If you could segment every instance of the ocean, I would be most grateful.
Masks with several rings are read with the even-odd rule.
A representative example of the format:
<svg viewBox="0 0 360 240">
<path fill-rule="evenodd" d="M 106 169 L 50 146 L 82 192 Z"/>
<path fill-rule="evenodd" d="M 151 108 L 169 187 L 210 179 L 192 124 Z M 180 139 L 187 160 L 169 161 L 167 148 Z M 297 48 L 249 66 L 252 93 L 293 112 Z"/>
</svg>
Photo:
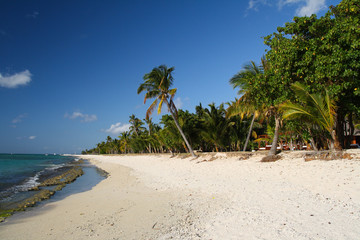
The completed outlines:
<svg viewBox="0 0 360 240">
<path fill-rule="evenodd" d="M 80 161 L 77 157 L 51 154 L 0 154 L 0 222 L 2 221 L 1 217 L 19 210 L 25 210 L 27 207 L 36 205 L 41 201 L 49 198 L 56 193 L 55 200 L 57 195 L 64 197 L 73 193 L 82 191 L 89 190 L 107 176 L 100 170 L 86 162 Z M 73 181 L 78 178 L 73 187 L 69 187 L 65 184 Z"/>
<path fill-rule="evenodd" d="M 26 191 L 38 185 L 41 175 L 57 169 L 65 165 L 70 162 L 75 160 L 75 158 L 70 156 L 53 155 L 39 154 L 0 154 L 0 200 L 9 197 L 15 193 L 20 192 Z"/>
</svg>

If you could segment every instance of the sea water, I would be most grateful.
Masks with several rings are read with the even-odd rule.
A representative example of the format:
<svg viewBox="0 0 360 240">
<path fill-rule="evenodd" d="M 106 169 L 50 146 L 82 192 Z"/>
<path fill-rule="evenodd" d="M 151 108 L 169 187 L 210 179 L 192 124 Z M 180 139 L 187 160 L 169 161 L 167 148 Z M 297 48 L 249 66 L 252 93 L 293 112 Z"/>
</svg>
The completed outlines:
<svg viewBox="0 0 360 240">
<path fill-rule="evenodd" d="M 37 186 L 42 175 L 48 174 L 51 172 L 53 172 L 71 162 L 77 160 L 77 159 L 71 156 L 66 156 L 50 154 L 0 154 L 0 201 L 6 198 L 11 198 L 15 193 L 27 191 Z"/>
</svg>

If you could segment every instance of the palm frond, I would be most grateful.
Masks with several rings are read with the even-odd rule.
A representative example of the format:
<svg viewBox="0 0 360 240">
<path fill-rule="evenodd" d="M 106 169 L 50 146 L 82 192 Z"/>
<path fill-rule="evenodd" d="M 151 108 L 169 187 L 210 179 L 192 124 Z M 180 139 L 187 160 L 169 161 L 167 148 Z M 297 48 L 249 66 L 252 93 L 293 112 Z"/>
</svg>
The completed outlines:
<svg viewBox="0 0 360 240">
<path fill-rule="evenodd" d="M 297 82 L 291 86 L 300 102 L 301 103 L 296 103 L 286 102 L 280 106 L 281 110 L 284 112 L 283 119 L 291 119 L 300 118 L 304 119 L 307 123 L 314 123 L 322 128 L 327 130 L 331 134 L 334 126 L 335 120 L 335 102 L 330 98 L 328 93 L 325 88 L 325 94 L 321 93 L 311 93 L 307 90 L 305 86 Z"/>
<path fill-rule="evenodd" d="M 154 89 L 156 90 L 148 91 L 145 95 L 144 100 L 144 104 L 146 103 L 147 99 L 152 99 L 150 98 L 158 97 L 161 93 L 158 89 Z"/>
<path fill-rule="evenodd" d="M 158 100 L 159 99 L 155 99 L 155 101 L 151 104 L 146 113 L 146 120 L 149 120 L 149 118 L 154 110 L 157 104 Z"/>
<path fill-rule="evenodd" d="M 170 95 L 170 99 L 171 101 L 174 97 L 177 91 L 177 89 L 175 88 L 173 89 L 168 90 L 168 94 Z"/>
<path fill-rule="evenodd" d="M 299 104 L 295 104 L 290 102 L 287 102 L 280 105 L 280 110 L 284 110 L 283 117 L 283 119 L 294 119 L 299 117 L 300 116 L 312 116 L 310 112 L 307 111 L 304 107 Z"/>
<path fill-rule="evenodd" d="M 165 98 L 165 95 L 163 95 L 162 94 L 161 99 L 158 106 L 158 114 L 160 114 L 162 109 L 162 105 Z"/>
</svg>

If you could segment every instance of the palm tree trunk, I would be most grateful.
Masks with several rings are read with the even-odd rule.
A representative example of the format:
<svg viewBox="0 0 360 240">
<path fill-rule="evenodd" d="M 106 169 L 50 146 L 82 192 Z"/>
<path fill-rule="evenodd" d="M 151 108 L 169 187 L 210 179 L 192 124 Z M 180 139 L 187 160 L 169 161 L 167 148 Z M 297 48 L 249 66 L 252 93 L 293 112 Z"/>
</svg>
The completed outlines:
<svg viewBox="0 0 360 240">
<path fill-rule="evenodd" d="M 339 150 L 340 143 L 338 142 L 336 142 L 337 138 L 335 130 L 334 129 L 331 133 L 331 139 L 329 141 L 329 148 L 332 152 L 333 151 Z"/>
<path fill-rule="evenodd" d="M 149 122 L 148 126 L 149 130 L 149 140 L 151 136 L 151 127 Z M 149 153 L 153 152 L 151 150 L 151 144 L 149 141 L 149 147 L 148 145 L 149 151 Z"/>
<path fill-rule="evenodd" d="M 293 141 L 291 137 L 290 142 L 290 151 L 294 151 L 293 145 Z"/>
<path fill-rule="evenodd" d="M 335 120 L 336 118 L 334 129 L 336 129 L 331 132 L 332 138 L 333 138 L 331 142 L 332 146 L 331 145 L 331 150 L 336 151 L 340 151 L 343 149 L 344 137 L 344 131 L 343 127 L 344 117 L 342 114 L 338 113 L 336 113 L 336 115 Z"/>
<path fill-rule="evenodd" d="M 250 138 L 253 126 L 255 119 L 255 114 L 253 114 L 253 116 L 249 130 L 245 144 L 243 150 L 245 152 Z"/>
<path fill-rule="evenodd" d="M 272 144 L 271 149 L 269 151 L 268 156 L 272 156 L 276 154 L 278 139 L 279 135 L 280 123 L 280 117 L 277 113 L 275 116 L 275 131 Z"/>
<path fill-rule="evenodd" d="M 310 134 L 310 139 L 309 139 L 312 146 L 315 151 L 319 151 L 318 150 L 315 140 L 313 136 L 313 134 L 310 127 L 308 127 L 308 130 Z"/>
<path fill-rule="evenodd" d="M 166 97 L 165 100 L 165 101 L 172 116 L 174 120 L 175 124 L 177 127 L 182 137 L 185 142 L 186 146 L 187 146 L 189 151 L 193 157 L 196 157 L 195 152 L 194 154 L 193 150 L 185 136 L 176 118 L 176 117 L 171 109 L 171 107 Z"/>
</svg>

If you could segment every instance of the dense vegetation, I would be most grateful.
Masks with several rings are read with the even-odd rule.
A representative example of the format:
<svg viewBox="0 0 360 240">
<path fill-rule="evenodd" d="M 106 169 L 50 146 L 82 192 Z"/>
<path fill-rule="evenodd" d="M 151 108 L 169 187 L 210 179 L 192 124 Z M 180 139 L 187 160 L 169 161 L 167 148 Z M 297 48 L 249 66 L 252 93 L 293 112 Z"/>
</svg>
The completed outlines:
<svg viewBox="0 0 360 240">
<path fill-rule="evenodd" d="M 117 153 L 174 152 L 189 152 L 194 155 L 192 149 L 204 151 L 235 151 L 255 149 L 266 142 L 273 143 L 268 155 L 274 155 L 279 142 L 285 142 L 291 145 L 299 143 L 309 144 L 314 149 L 329 149 L 336 150 L 349 147 L 350 139 L 359 123 L 360 109 L 360 0 L 343 0 L 338 6 L 331 6 L 325 16 L 318 18 L 314 14 L 310 17 L 296 17 L 284 27 L 279 27 L 276 32 L 264 38 L 265 44 L 269 47 L 259 65 L 252 61 L 230 79 L 230 84 L 239 91 L 239 99 L 219 106 L 211 104 L 207 107 L 197 106 L 194 113 L 177 109 L 173 101 L 177 89 L 170 89 L 174 80 L 171 74 L 174 69 L 161 65 L 144 76 L 144 81 L 138 89 L 138 93 L 145 92 L 145 99 L 156 98 L 148 110 L 144 120 L 131 116 L 129 121 L 131 125 L 130 131 L 121 133 L 118 139 L 107 138 L 106 142 L 99 143 L 95 148 L 82 152 L 104 154 Z M 159 114 L 164 101 L 171 115 L 163 115 L 159 124 L 153 123 L 150 116 L 157 105 Z M 257 135 L 265 135 L 267 139 L 259 139 Z"/>
</svg>

